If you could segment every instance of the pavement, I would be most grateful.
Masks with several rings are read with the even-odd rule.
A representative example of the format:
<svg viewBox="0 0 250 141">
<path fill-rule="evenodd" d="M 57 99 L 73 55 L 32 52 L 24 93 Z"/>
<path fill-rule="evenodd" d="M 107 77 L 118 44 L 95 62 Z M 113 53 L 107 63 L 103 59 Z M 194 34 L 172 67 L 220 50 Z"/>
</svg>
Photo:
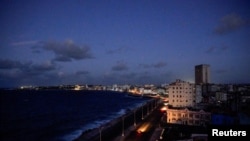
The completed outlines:
<svg viewBox="0 0 250 141">
<path fill-rule="evenodd" d="M 118 137 L 115 137 L 113 141 L 125 141 L 126 136 L 128 136 L 131 132 L 135 130 L 135 128 L 133 124 L 132 126 L 131 126 L 127 129 L 124 131 L 124 135 L 121 135 L 123 134 L 116 136 Z"/>
<path fill-rule="evenodd" d="M 164 131 L 164 129 L 160 127 L 159 127 L 157 128 L 156 128 L 154 132 L 149 141 L 159 141 L 160 138 L 162 134 L 162 131 Z"/>
</svg>

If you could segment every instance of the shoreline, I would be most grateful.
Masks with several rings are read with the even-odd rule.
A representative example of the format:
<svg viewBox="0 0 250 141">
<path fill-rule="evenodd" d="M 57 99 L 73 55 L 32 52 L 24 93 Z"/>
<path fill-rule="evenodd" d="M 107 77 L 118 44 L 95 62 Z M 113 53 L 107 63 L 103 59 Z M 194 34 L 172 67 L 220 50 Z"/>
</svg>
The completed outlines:
<svg viewBox="0 0 250 141">
<path fill-rule="evenodd" d="M 102 133 L 103 132 L 108 129 L 111 128 L 117 124 L 118 124 L 121 118 L 122 117 L 117 117 L 119 118 L 116 118 L 104 124 L 99 127 L 94 128 L 87 130 L 82 133 L 81 134 L 80 136 L 73 140 L 74 141 L 83 141 L 92 140 L 90 141 L 98 140 L 100 136 L 100 129 Z"/>
<path fill-rule="evenodd" d="M 100 134 L 103 141 L 104 140 L 111 140 L 109 141 L 116 139 L 114 138 L 120 135 L 118 134 L 122 135 L 123 131 L 127 129 L 136 122 L 136 123 L 140 123 L 142 120 L 142 116 L 146 116 L 145 117 L 148 115 L 149 109 L 150 111 L 154 108 L 155 100 L 157 99 L 152 99 L 152 100 L 143 105 L 132 110 L 127 113 L 116 118 L 96 128 L 90 129 L 83 132 L 82 132 L 80 136 L 73 140 L 74 141 L 99 141 L 100 139 Z M 145 113 L 142 115 L 143 111 Z"/>
</svg>

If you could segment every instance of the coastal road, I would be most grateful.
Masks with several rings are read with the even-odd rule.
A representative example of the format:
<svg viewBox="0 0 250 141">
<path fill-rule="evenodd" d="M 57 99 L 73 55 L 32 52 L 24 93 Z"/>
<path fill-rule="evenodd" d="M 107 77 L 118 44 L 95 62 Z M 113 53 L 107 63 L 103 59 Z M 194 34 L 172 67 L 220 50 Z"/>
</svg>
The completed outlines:
<svg viewBox="0 0 250 141">
<path fill-rule="evenodd" d="M 122 139 L 119 141 L 151 141 L 153 135 L 155 131 L 159 131 L 160 130 L 155 130 L 159 128 L 161 119 L 164 113 L 160 111 L 161 106 L 159 106 L 151 113 L 139 124 L 136 127 L 132 128 L 131 132 L 126 136 Z M 154 140 L 155 141 L 157 138 Z"/>
<path fill-rule="evenodd" d="M 160 110 L 163 105 L 162 103 L 160 104 L 156 104 L 156 101 L 151 101 L 142 107 L 138 109 L 135 110 L 127 115 L 123 118 L 119 118 L 110 123 L 107 124 L 109 125 L 104 125 L 103 128 L 95 129 L 94 130 L 87 133 L 83 134 L 78 138 L 73 141 L 156 141 L 156 139 L 159 139 L 161 130 L 159 130 L 161 119 L 164 114 L 161 110 Z"/>
</svg>

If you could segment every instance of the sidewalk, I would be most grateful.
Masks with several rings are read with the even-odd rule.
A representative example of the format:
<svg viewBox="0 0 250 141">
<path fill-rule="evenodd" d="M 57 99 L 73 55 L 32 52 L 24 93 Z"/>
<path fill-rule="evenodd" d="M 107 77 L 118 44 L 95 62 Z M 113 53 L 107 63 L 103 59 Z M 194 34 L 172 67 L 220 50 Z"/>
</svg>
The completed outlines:
<svg viewBox="0 0 250 141">
<path fill-rule="evenodd" d="M 124 135 L 123 137 L 122 134 L 116 137 L 113 141 L 125 141 L 126 136 L 128 136 L 131 132 L 135 130 L 135 127 L 134 126 L 130 126 L 129 128 L 125 130 Z M 149 141 L 158 141 L 162 133 L 163 128 L 159 127 L 157 127 L 154 131 L 154 132 L 151 137 Z"/>
<path fill-rule="evenodd" d="M 124 131 L 124 136 L 122 136 L 122 133 L 116 137 L 113 141 L 124 141 L 127 135 L 128 136 L 133 130 L 134 132 L 135 128 L 133 124 L 132 126 L 131 126 Z"/>
<path fill-rule="evenodd" d="M 125 128 L 124 135 L 123 137 L 121 132 L 117 137 L 115 137 L 113 141 L 126 141 L 127 137 L 133 132 L 137 130 L 136 129 L 144 124 L 145 124 L 145 122 L 141 122 L 137 124 L 136 127 L 133 125 L 132 125 L 126 129 Z M 158 126 L 155 125 L 157 124 L 151 123 L 154 124 L 153 131 L 152 135 L 146 140 L 151 141 L 157 141 L 159 140 L 161 135 L 164 128 L 163 129 L 160 125 Z M 151 112 L 150 114 L 145 117 L 145 121 L 148 118 L 152 118 L 152 115 L 154 118 L 154 114 L 153 116 Z M 149 122 L 151 121 L 146 121 Z"/>
<path fill-rule="evenodd" d="M 157 128 L 156 128 L 153 134 L 150 139 L 150 141 L 158 141 L 159 140 L 162 133 L 163 128 L 159 127 Z"/>
</svg>

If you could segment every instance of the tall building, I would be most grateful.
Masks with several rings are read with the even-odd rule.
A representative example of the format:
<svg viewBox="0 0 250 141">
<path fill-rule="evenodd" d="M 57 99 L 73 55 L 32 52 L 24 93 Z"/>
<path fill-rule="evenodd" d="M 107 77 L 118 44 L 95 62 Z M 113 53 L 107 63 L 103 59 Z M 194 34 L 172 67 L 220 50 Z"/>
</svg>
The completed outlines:
<svg viewBox="0 0 250 141">
<path fill-rule="evenodd" d="M 210 91 L 210 65 L 206 64 L 199 64 L 201 65 L 196 65 L 195 68 L 195 86 L 196 96 L 200 96 L 201 94 L 202 98 L 203 103 L 204 102 L 208 102 Z M 198 102 L 201 100 L 197 101 Z"/>
<path fill-rule="evenodd" d="M 196 65 L 195 68 L 195 84 L 206 84 L 210 83 L 210 65 L 204 64 L 200 64 L 202 65 Z"/>
</svg>

